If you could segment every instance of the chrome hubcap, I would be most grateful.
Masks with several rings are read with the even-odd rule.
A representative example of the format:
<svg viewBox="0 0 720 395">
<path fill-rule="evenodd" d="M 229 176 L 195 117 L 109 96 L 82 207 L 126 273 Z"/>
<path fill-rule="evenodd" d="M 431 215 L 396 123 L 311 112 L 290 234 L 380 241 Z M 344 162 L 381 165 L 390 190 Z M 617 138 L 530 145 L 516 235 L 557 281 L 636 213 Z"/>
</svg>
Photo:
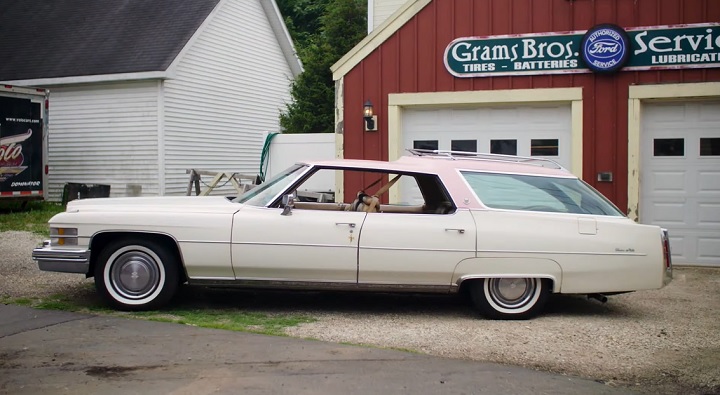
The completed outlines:
<svg viewBox="0 0 720 395">
<path fill-rule="evenodd" d="M 139 251 L 131 251 L 118 257 L 113 264 L 110 276 L 112 284 L 114 289 L 125 298 L 134 299 L 140 299 L 152 293 L 157 287 L 159 282 L 160 274 L 158 266 L 154 259 L 147 254 Z"/>
<path fill-rule="evenodd" d="M 494 278 L 490 280 L 489 289 L 490 295 L 497 304 L 505 308 L 517 308 L 522 306 L 532 299 L 534 293 L 537 287 L 537 280 L 525 278 Z"/>
</svg>

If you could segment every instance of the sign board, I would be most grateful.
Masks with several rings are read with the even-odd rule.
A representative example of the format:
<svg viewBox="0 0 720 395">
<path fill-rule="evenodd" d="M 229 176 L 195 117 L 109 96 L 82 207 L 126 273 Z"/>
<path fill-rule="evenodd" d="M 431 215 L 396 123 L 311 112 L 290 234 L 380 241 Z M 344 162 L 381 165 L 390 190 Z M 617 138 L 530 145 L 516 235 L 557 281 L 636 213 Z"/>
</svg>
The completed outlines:
<svg viewBox="0 0 720 395">
<path fill-rule="evenodd" d="M 464 37 L 455 39 L 445 48 L 444 61 L 447 70 L 456 77 L 472 77 L 514 75 L 554 74 L 600 72 L 612 72 L 618 70 L 646 70 L 720 67 L 720 23 L 694 24 L 629 28 L 625 31 L 620 27 L 608 24 L 598 25 L 587 31 L 560 32 L 480 37 Z"/>
<path fill-rule="evenodd" d="M 0 194 L 18 194 L 34 192 L 40 194 L 43 190 L 43 123 L 41 109 L 42 103 L 33 102 L 29 99 L 14 97 L 0 97 Z"/>
</svg>

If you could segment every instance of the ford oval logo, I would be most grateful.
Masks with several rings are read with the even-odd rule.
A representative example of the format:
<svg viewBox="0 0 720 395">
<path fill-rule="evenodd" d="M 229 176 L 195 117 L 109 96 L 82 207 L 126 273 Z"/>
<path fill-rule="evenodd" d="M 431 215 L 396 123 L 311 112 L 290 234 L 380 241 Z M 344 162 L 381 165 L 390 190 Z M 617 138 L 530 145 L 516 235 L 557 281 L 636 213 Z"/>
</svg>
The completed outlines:
<svg viewBox="0 0 720 395">
<path fill-rule="evenodd" d="M 609 40 L 599 40 L 598 42 L 592 43 L 588 50 L 590 54 L 597 58 L 605 59 L 615 57 L 621 50 L 621 46 L 619 43 Z"/>
<path fill-rule="evenodd" d="M 596 72 L 613 72 L 623 67 L 629 59 L 630 51 L 630 41 L 625 31 L 618 26 L 610 24 L 602 24 L 594 27 L 587 31 L 581 42 L 581 57 L 589 69 Z"/>
</svg>

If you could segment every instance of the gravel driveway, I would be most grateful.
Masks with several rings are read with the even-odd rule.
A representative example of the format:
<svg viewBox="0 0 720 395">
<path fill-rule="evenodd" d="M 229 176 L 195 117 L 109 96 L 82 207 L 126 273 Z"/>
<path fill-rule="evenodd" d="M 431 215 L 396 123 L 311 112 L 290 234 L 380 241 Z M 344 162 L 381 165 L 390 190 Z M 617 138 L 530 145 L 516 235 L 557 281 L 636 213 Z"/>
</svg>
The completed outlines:
<svg viewBox="0 0 720 395">
<path fill-rule="evenodd" d="M 676 267 L 673 283 L 661 290 L 639 292 L 611 297 L 607 304 L 572 296 L 556 296 L 552 298 L 544 315 L 529 321 L 491 321 L 479 318 L 471 307 L 457 296 L 381 295 L 333 293 L 240 292 L 184 290 L 180 298 L 198 298 L 217 304 L 230 304 L 256 311 L 309 314 L 319 321 L 287 329 L 290 336 L 404 349 L 445 357 L 498 362 L 595 379 L 609 385 L 629 387 L 639 392 L 670 394 L 720 394 L 720 269 Z M 1 232 L 0 237 L 0 297 L 42 296 L 62 292 L 85 292 L 88 297 L 97 297 L 84 286 L 93 281 L 80 275 L 40 272 L 30 258 L 30 251 L 42 239 L 38 236 L 24 232 Z"/>
</svg>

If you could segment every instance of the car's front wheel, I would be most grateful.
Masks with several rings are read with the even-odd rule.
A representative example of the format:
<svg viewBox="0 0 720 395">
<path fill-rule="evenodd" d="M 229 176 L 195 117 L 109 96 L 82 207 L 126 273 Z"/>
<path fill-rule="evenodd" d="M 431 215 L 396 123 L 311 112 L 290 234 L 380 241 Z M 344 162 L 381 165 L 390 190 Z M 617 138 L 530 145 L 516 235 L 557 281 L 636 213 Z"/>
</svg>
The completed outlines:
<svg viewBox="0 0 720 395">
<path fill-rule="evenodd" d="M 103 296 L 116 308 L 123 310 L 146 310 L 155 309 L 167 303 L 177 291 L 179 283 L 178 268 L 176 256 L 170 249 L 155 241 L 135 238 L 114 241 L 108 244 L 99 255 L 95 267 L 95 284 L 98 291 Z"/>
<path fill-rule="evenodd" d="M 471 297 L 475 305 L 484 316 L 493 319 L 515 319 L 519 320 L 531 318 L 540 312 L 546 303 L 550 290 L 550 281 L 537 278 L 486 278 L 472 282 L 470 290 Z"/>
</svg>

